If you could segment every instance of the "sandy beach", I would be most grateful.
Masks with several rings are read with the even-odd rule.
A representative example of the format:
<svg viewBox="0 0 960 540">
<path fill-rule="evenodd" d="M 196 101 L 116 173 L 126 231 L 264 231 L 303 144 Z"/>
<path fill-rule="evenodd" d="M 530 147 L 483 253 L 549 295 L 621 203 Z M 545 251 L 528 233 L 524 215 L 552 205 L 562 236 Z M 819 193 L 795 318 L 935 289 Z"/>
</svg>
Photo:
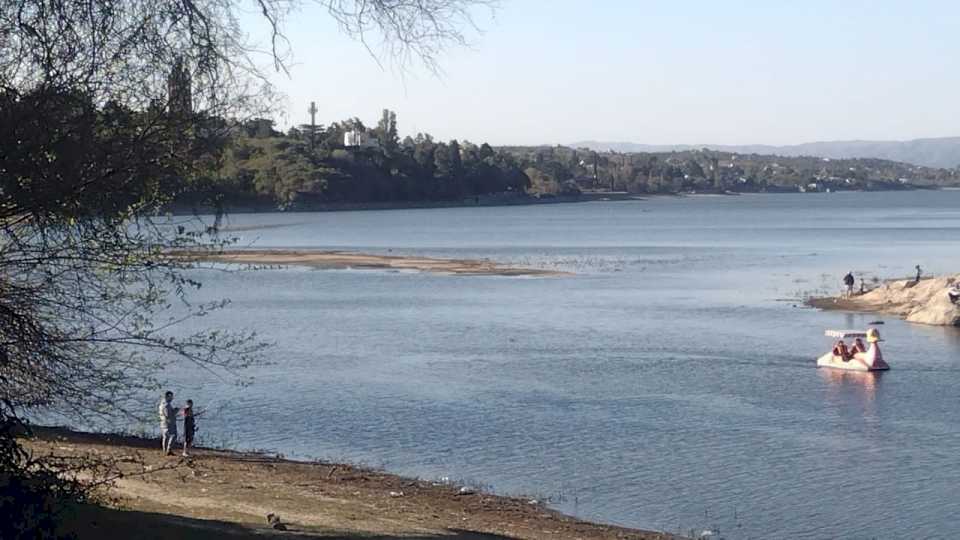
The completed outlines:
<svg viewBox="0 0 960 540">
<path fill-rule="evenodd" d="M 295 265 L 323 269 L 351 269 L 406 270 L 458 275 L 529 276 L 545 277 L 571 275 L 570 273 L 550 270 L 506 266 L 487 260 L 446 259 L 410 256 L 376 255 L 342 251 L 296 250 L 234 250 L 230 251 L 210 252 L 189 251 L 177 252 L 173 255 L 197 261 L 260 265 Z"/>
<path fill-rule="evenodd" d="M 116 500 L 112 505 L 88 507 L 68 516 L 67 527 L 81 538 L 121 538 L 136 531 L 136 538 L 323 538 L 432 539 L 473 540 L 577 538 L 587 540 L 613 539 L 662 540 L 676 538 L 671 535 L 584 522 L 555 512 L 529 497 L 506 497 L 477 492 L 461 494 L 461 486 L 408 478 L 342 464 L 292 461 L 262 454 L 197 448 L 191 458 L 160 456 L 159 441 L 135 437 L 81 433 L 58 428 L 36 428 L 34 437 L 23 442 L 38 455 L 115 457 L 121 461 L 120 467 L 130 473 L 117 480 L 106 495 Z M 276 513 L 286 531 L 272 529 L 265 516 Z M 136 474 L 146 466 L 154 471 L 144 475 Z"/>
</svg>

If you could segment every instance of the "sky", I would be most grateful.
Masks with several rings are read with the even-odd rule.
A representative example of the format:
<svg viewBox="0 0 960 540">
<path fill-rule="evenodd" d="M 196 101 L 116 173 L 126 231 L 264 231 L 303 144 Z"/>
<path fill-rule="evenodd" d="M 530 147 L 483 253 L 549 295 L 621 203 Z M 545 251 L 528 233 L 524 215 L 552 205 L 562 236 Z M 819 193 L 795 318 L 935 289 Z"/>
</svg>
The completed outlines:
<svg viewBox="0 0 960 540">
<path fill-rule="evenodd" d="M 363 45 L 343 34 L 322 7 L 308 4 L 288 18 L 285 29 L 291 52 L 288 74 L 273 73 L 272 80 L 285 97 L 281 127 L 307 122 L 309 101 L 318 103 L 317 123 L 325 124 L 354 116 L 374 126 L 384 108 L 396 111 L 401 135 L 427 132 L 442 140 L 455 139 L 499 145 L 565 144 L 585 140 L 620 141 L 655 144 L 792 144 L 824 140 L 896 140 L 960 135 L 960 1 L 764 0 L 502 0 L 495 14 L 478 10 L 476 20 L 483 32 L 468 32 L 471 46 L 449 49 L 438 59 L 443 73 L 436 75 L 416 63 L 402 69 L 388 58 L 374 59 Z M 248 17 L 243 22 L 254 40 L 264 40 L 263 25 Z"/>
</svg>

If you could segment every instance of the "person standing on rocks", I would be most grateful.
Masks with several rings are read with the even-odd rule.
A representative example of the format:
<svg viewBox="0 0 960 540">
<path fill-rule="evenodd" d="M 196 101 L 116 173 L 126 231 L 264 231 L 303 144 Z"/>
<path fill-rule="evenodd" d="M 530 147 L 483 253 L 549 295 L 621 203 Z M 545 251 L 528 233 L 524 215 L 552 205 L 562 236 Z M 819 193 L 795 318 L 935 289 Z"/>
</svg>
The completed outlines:
<svg viewBox="0 0 960 540">
<path fill-rule="evenodd" d="M 166 391 L 163 398 L 160 403 L 158 409 L 160 420 L 162 450 L 165 455 L 173 455 L 172 449 L 177 437 L 177 409 L 173 406 L 172 402 L 174 395 L 172 391 Z"/>
<path fill-rule="evenodd" d="M 922 271 L 920 265 L 915 265 L 916 273 L 915 283 L 919 283 L 921 279 Z"/>
<path fill-rule="evenodd" d="M 843 282 L 846 287 L 846 296 L 848 297 L 852 296 L 854 288 L 855 280 L 854 276 L 853 276 L 852 272 L 848 272 L 843 278 Z"/>
</svg>

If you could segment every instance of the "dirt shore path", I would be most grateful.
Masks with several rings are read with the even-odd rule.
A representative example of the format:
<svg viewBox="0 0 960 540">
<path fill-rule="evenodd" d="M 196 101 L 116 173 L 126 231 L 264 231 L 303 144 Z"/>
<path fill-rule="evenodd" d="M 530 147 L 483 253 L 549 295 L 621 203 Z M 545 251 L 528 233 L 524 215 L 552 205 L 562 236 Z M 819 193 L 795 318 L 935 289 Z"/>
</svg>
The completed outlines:
<svg viewBox="0 0 960 540">
<path fill-rule="evenodd" d="M 288 538 L 341 538 L 491 540 L 506 538 L 537 539 L 575 538 L 584 540 L 607 539 L 666 540 L 675 536 L 585 522 L 555 512 L 531 500 L 478 493 L 461 494 L 458 487 L 391 475 L 340 464 L 296 462 L 253 453 L 200 449 L 190 458 L 160 456 L 158 441 L 132 437 L 78 433 L 56 428 L 40 428 L 25 444 L 36 453 L 72 456 L 91 455 L 126 459 L 129 475 L 118 480 L 108 494 L 118 500 L 120 508 L 93 507 L 71 520 L 71 528 L 83 538 L 119 538 L 136 527 L 136 538 L 261 538 L 274 536 Z M 277 514 L 287 531 L 273 530 L 265 518 L 269 514 Z M 143 464 L 154 471 L 138 477 Z"/>
<path fill-rule="evenodd" d="M 201 261 L 261 265 L 296 265 L 324 269 L 355 269 L 410 270 L 461 275 L 534 276 L 563 276 L 572 274 L 559 271 L 505 266 L 488 260 L 446 259 L 410 256 L 377 255 L 340 251 L 298 250 L 230 250 L 219 252 L 182 251 L 173 254 L 192 260 Z"/>
</svg>

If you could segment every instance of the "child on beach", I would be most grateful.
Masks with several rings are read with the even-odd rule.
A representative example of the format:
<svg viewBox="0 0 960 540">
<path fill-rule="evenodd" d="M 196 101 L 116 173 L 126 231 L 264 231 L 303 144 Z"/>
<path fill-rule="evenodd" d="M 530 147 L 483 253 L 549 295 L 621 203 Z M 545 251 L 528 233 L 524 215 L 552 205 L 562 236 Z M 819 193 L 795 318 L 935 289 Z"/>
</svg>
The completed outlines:
<svg viewBox="0 0 960 540">
<path fill-rule="evenodd" d="M 188 448 L 192 447 L 194 436 L 196 430 L 195 417 L 192 400 L 187 400 L 186 405 L 183 409 L 184 423 L 184 434 L 183 457 L 189 457 Z"/>
</svg>

